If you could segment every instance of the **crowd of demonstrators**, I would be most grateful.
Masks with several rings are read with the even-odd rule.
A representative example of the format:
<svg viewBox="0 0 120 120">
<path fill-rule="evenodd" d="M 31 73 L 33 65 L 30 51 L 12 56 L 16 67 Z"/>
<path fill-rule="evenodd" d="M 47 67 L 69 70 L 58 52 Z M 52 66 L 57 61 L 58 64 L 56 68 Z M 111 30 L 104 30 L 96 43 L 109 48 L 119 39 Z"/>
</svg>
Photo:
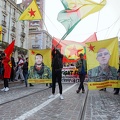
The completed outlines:
<svg viewBox="0 0 120 120">
<path fill-rule="evenodd" d="M 48 97 L 50 98 L 54 98 L 55 96 L 55 92 L 56 82 L 58 82 L 59 87 L 60 99 L 63 100 L 64 99 L 62 95 L 62 70 L 63 66 L 62 62 L 63 56 L 59 51 L 60 50 L 54 49 L 53 48 L 52 55 L 52 95 Z"/>
<path fill-rule="evenodd" d="M 18 61 L 16 65 L 15 62 L 15 61 L 13 56 L 10 57 L 12 58 L 8 58 L 4 52 L 2 52 L 0 58 L 0 79 L 3 79 L 4 83 L 4 85 L 3 89 L 0 90 L 5 92 L 9 91 L 9 81 L 11 81 L 18 80 L 19 78 L 25 82 L 25 85 L 27 88 L 28 84 L 28 66 L 28 56 L 24 61 L 24 58 L 20 55 L 18 55 Z M 53 49 L 52 52 L 52 84 L 49 84 L 49 87 L 52 87 L 52 95 L 48 97 L 50 98 L 54 98 L 55 96 L 55 92 L 56 82 L 58 82 L 59 88 L 60 98 L 61 100 L 64 99 L 62 95 L 62 75 L 63 61 L 62 63 L 63 56 L 58 49 Z M 79 93 L 82 89 L 82 93 L 86 92 L 85 91 L 84 86 L 84 82 L 87 72 L 87 65 L 86 61 L 83 56 L 85 56 L 81 53 L 79 56 L 80 58 L 76 63 L 76 67 L 78 70 L 80 82 L 80 84 L 77 90 L 76 89 L 76 93 Z M 114 91 L 115 91 L 114 94 L 117 95 L 119 94 L 119 88 L 115 88 Z M 119 66 L 117 79 L 120 80 L 120 63 Z M 30 83 L 29 82 L 29 86 L 35 86 Z M 101 89 L 105 91 L 107 89 Z M 48 84 L 45 85 L 48 86 Z M 109 75 L 108 77 L 110 77 Z"/>
</svg>

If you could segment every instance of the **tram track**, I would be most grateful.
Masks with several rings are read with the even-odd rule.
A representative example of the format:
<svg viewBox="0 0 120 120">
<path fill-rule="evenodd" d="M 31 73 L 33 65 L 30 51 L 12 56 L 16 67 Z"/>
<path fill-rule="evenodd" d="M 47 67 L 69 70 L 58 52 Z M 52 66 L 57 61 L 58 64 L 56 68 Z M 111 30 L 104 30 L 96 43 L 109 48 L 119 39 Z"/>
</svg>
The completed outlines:
<svg viewBox="0 0 120 120">
<path fill-rule="evenodd" d="M 80 114 L 79 119 L 80 120 L 84 120 L 85 113 L 86 109 L 87 102 L 89 90 L 87 89 L 86 93 L 87 91 L 86 95 L 83 106 L 82 111 Z"/>
<path fill-rule="evenodd" d="M 5 104 L 13 102 L 27 97 L 40 92 L 50 89 L 51 88 L 46 88 L 33 92 L 30 93 L 19 97 L 20 98 L 17 98 L 3 102 L 4 103 L 0 103 L 0 107 L 1 105 L 5 105 Z"/>
</svg>

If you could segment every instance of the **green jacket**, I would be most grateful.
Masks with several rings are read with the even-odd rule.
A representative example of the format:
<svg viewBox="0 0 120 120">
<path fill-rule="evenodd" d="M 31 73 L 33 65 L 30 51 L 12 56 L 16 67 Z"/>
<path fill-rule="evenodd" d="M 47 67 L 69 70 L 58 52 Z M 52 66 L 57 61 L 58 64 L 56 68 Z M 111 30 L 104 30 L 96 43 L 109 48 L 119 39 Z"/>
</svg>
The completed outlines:
<svg viewBox="0 0 120 120">
<path fill-rule="evenodd" d="M 81 72 L 82 68 L 82 63 L 81 59 L 79 59 L 76 64 L 76 68 L 78 69 L 78 72 Z M 83 64 L 85 72 L 87 73 L 87 65 L 86 60 L 83 59 Z"/>
<path fill-rule="evenodd" d="M 38 71 L 34 69 L 36 68 L 33 66 L 31 66 L 28 72 L 29 74 L 28 79 L 52 79 L 52 73 L 50 69 L 50 68 L 45 65 L 44 66 L 44 73 L 43 71 L 42 75 L 38 74 Z"/>
<path fill-rule="evenodd" d="M 117 69 L 114 67 L 109 66 L 107 72 L 103 71 L 102 70 L 100 66 L 98 66 L 92 69 L 88 70 L 88 81 L 91 82 L 98 82 L 108 80 L 117 80 Z"/>
</svg>

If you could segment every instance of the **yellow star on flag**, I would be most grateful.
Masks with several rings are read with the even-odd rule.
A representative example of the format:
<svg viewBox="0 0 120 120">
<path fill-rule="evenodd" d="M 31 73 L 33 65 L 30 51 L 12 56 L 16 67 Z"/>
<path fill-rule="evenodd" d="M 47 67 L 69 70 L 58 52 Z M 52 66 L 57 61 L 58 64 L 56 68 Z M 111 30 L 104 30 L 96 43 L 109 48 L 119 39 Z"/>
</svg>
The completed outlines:
<svg viewBox="0 0 120 120">
<path fill-rule="evenodd" d="M 42 17 L 39 9 L 37 5 L 35 0 L 33 0 L 29 6 L 24 10 L 26 11 L 23 11 L 23 12 L 19 18 L 19 20 L 38 20 L 42 19 Z"/>
</svg>

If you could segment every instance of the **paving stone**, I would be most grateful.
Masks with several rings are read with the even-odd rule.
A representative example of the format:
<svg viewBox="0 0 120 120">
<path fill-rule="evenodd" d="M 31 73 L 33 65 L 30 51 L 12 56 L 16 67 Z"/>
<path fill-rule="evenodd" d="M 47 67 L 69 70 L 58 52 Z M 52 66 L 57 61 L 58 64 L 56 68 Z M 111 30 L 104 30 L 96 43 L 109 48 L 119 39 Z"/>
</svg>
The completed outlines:
<svg viewBox="0 0 120 120">
<path fill-rule="evenodd" d="M 117 120 L 120 115 L 120 95 L 114 95 L 113 93 L 113 89 L 109 88 L 108 87 L 106 92 L 102 91 L 97 91 L 99 90 L 93 91 L 89 91 L 89 92 L 86 105 L 85 115 L 84 120 Z"/>
<path fill-rule="evenodd" d="M 0 92 L 0 120 L 13 120 L 16 118 L 29 111 L 36 107 L 37 107 L 43 103 L 48 100 L 48 97 L 51 93 L 51 88 L 46 87 L 44 84 L 39 84 L 41 85 L 36 85 L 33 87 L 29 87 L 27 88 L 23 86 L 25 85 L 13 87 L 10 88 L 10 91 L 6 92 Z M 78 117 L 83 107 L 84 100 L 86 96 L 86 92 L 85 94 L 79 93 L 81 94 L 76 94 L 76 88 L 79 86 L 77 85 L 71 89 L 63 94 L 64 98 L 65 98 L 64 100 L 60 100 L 59 97 L 37 112 L 25 119 L 26 120 L 78 120 Z M 73 84 L 64 84 L 63 87 L 63 89 L 65 89 L 71 86 Z M 58 86 L 56 86 L 56 95 L 59 91 Z M 20 98 L 22 99 L 19 99 Z M 9 102 L 10 101 L 12 102 Z"/>
</svg>

